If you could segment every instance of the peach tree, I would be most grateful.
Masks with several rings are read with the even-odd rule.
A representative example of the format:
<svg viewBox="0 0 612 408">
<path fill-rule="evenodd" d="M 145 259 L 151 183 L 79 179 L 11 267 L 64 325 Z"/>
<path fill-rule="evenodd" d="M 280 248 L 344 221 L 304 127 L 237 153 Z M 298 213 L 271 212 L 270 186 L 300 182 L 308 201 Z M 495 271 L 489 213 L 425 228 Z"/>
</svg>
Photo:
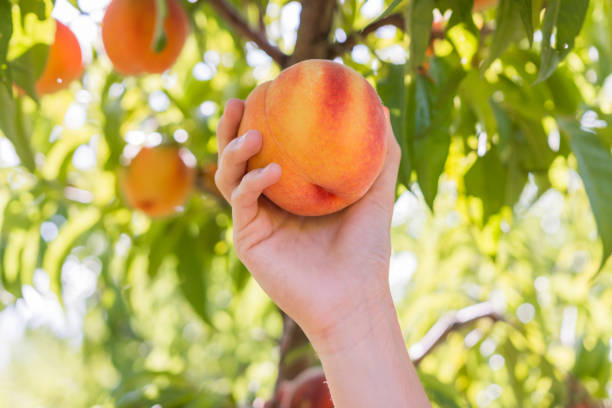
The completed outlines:
<svg viewBox="0 0 612 408">
<path fill-rule="evenodd" d="M 298 326 L 270 303 L 236 256 L 232 246 L 231 211 L 212 182 L 216 166 L 215 129 L 227 98 L 244 98 L 260 83 L 275 78 L 281 70 L 307 58 L 331 59 L 357 70 L 374 86 L 389 111 L 402 154 L 392 232 L 394 252 L 391 262 L 390 283 L 410 352 L 432 401 L 436 406 L 602 406 L 612 395 L 612 293 L 610 257 L 612 250 L 612 4 L 606 0 L 340 0 L 113 0 L 0 0 L 0 346 L 0 376 L 10 387 L 0 387 L 0 405 L 219 407 L 281 407 L 296 403 L 286 393 L 303 388 L 302 379 L 319 364 Z M 160 158 L 129 173 L 140 151 L 175 151 L 173 159 Z M 185 166 L 189 186 L 174 184 L 167 171 Z M 136 187 L 126 191 L 125 172 Z M 164 208 L 162 218 L 146 208 Z"/>
</svg>

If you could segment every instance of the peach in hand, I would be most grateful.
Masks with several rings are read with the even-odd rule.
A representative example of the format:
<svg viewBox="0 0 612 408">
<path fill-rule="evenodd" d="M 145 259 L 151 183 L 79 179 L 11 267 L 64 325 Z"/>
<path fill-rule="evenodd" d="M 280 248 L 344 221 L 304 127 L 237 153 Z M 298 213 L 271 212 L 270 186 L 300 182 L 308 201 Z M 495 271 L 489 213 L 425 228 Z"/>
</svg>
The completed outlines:
<svg viewBox="0 0 612 408">
<path fill-rule="evenodd" d="M 357 72 L 341 64 L 325 60 L 307 60 L 285 69 L 275 80 L 264 83 L 255 88 L 246 101 L 244 114 L 240 126 L 239 135 L 254 128 L 262 134 L 263 142 L 260 152 L 248 161 L 248 170 L 264 167 L 273 162 L 281 165 L 282 175 L 279 181 L 264 191 L 264 195 L 278 206 L 296 215 L 315 216 L 329 214 L 343 209 L 361 198 L 369 189 L 382 169 L 387 149 L 385 112 L 379 97 L 373 87 Z"/>
</svg>

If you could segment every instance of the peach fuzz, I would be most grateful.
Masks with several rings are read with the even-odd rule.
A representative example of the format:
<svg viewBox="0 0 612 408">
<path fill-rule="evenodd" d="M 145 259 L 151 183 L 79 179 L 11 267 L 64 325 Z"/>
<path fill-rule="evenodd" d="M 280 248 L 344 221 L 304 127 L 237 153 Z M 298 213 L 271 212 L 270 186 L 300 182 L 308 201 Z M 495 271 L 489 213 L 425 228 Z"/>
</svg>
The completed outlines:
<svg viewBox="0 0 612 408">
<path fill-rule="evenodd" d="M 258 85 L 248 97 L 239 131 L 240 135 L 251 129 L 257 129 L 263 136 L 262 150 L 248 161 L 248 169 L 262 168 L 272 162 L 278 163 L 282 169 L 282 176 L 278 182 L 264 191 L 264 195 L 280 207 L 296 215 L 315 216 L 329 214 L 340 210 L 360 199 L 369 189 L 380 172 L 384 162 L 387 147 L 385 115 L 381 101 L 373 87 L 357 72 L 341 64 L 325 60 L 307 60 L 285 69 L 275 80 Z"/>
</svg>

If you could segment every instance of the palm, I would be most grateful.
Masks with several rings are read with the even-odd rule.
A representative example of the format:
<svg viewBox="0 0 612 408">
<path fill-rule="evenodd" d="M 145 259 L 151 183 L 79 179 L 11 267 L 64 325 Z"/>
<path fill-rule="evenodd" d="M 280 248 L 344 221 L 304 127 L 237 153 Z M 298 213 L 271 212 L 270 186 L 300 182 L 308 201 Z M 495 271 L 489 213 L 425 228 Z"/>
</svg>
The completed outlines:
<svg viewBox="0 0 612 408">
<path fill-rule="evenodd" d="M 284 309 L 298 320 L 307 320 L 315 316 L 326 316 L 341 298 L 380 281 L 379 276 L 371 275 L 369 271 L 386 271 L 390 252 L 389 229 L 390 213 L 388 197 L 380 196 L 380 190 L 375 186 L 363 199 L 343 211 L 323 217 L 303 217 L 290 214 L 280 209 L 265 198 L 260 199 L 258 215 L 244 230 L 243 240 L 250 243 L 244 255 L 244 261 L 266 292 Z M 317 296 L 316 304 L 310 299 L 315 292 Z"/>
</svg>

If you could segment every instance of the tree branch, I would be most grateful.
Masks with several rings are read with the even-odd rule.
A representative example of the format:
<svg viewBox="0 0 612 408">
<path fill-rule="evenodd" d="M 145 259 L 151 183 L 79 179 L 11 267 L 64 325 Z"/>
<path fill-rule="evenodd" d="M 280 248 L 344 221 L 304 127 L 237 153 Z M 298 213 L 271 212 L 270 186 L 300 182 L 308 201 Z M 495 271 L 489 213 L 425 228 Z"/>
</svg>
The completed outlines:
<svg viewBox="0 0 612 408">
<path fill-rule="evenodd" d="M 441 317 L 419 342 L 410 347 L 410 356 L 416 366 L 441 343 L 451 332 L 456 331 L 481 319 L 486 318 L 490 319 L 495 322 L 500 321 L 505 321 L 504 317 L 500 314 L 495 306 L 490 302 L 484 302 L 469 306 Z"/>
<path fill-rule="evenodd" d="M 244 18 L 229 4 L 224 0 L 208 0 L 208 2 L 224 20 L 236 30 L 236 32 L 253 42 L 261 49 L 265 52 L 276 62 L 282 67 L 286 66 L 289 57 L 277 47 L 269 42 L 263 33 L 252 29 Z"/>
<path fill-rule="evenodd" d="M 349 34 L 344 42 L 338 42 L 331 45 L 329 51 L 329 58 L 334 58 L 343 54 L 351 50 L 357 43 L 370 34 L 374 32 L 379 28 L 384 26 L 391 25 L 396 27 L 401 30 L 404 30 L 404 19 L 401 13 L 394 13 L 373 22 L 369 24 L 361 30 Z"/>
<path fill-rule="evenodd" d="M 298 349 L 308 345 L 309 341 L 299 326 L 291 318 L 281 311 L 283 319 L 283 334 L 280 341 L 280 353 L 277 379 L 273 396 L 266 406 L 266 408 L 280 408 L 282 392 L 280 391 L 284 384 L 293 379 L 305 370 L 312 366 L 316 363 L 317 359 L 311 351 L 297 354 L 294 352 Z"/>
<path fill-rule="evenodd" d="M 336 0 L 302 0 L 302 10 L 300 16 L 300 23 L 297 34 L 297 39 L 294 52 L 289 61 L 289 65 L 292 65 L 303 60 L 315 58 L 325 59 L 329 57 L 329 38 L 333 23 L 333 19 L 337 4 Z"/>
</svg>

